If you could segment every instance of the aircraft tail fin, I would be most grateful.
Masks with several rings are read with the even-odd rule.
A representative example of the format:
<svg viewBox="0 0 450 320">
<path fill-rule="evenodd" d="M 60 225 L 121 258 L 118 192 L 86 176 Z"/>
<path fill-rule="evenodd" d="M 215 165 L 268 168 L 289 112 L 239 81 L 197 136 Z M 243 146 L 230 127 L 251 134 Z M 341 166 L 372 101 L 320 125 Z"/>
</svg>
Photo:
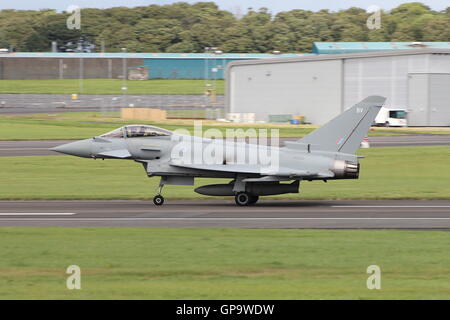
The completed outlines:
<svg viewBox="0 0 450 320">
<path fill-rule="evenodd" d="M 369 96 L 327 123 L 320 128 L 314 131 L 298 141 L 299 143 L 311 145 L 313 150 L 317 145 L 317 149 L 351 154 L 355 154 L 365 136 L 386 99 L 385 97 L 377 96 Z"/>
</svg>

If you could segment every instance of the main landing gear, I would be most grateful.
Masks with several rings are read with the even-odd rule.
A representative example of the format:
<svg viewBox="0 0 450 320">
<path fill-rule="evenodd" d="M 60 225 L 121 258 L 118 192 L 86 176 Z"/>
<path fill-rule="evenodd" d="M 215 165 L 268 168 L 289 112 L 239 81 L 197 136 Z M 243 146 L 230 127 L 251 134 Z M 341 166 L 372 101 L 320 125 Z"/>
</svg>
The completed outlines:
<svg viewBox="0 0 450 320">
<path fill-rule="evenodd" d="M 254 196 L 246 192 L 238 192 L 235 196 L 235 203 L 240 206 L 247 206 L 255 204 L 258 200 L 259 198 L 258 196 Z"/>
</svg>

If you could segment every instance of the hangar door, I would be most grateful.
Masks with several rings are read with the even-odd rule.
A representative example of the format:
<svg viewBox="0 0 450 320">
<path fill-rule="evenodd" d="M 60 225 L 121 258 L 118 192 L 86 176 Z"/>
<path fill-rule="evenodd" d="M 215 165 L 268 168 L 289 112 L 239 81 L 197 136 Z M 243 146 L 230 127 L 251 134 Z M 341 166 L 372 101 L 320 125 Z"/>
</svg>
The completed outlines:
<svg viewBox="0 0 450 320">
<path fill-rule="evenodd" d="M 423 73 L 417 74 L 408 74 L 408 104 L 407 108 L 408 114 L 408 126 L 427 126 L 428 124 L 428 74 Z"/>
<path fill-rule="evenodd" d="M 257 120 L 267 121 L 270 115 L 284 115 L 288 114 L 305 116 L 307 121 L 316 124 L 324 124 L 342 112 L 341 106 L 342 94 L 342 63 L 341 59 L 320 61 L 298 60 L 290 60 L 277 62 L 278 59 L 265 59 L 250 63 L 249 62 L 235 63 L 230 67 L 227 80 L 228 96 L 227 108 L 229 112 L 246 113 L 255 113 Z"/>
<path fill-rule="evenodd" d="M 430 74 L 429 77 L 429 107 L 430 121 L 429 125 L 434 126 L 450 126 L 450 74 L 444 74 L 446 73 L 439 74 Z"/>
<path fill-rule="evenodd" d="M 450 74 L 446 73 L 412 73 L 408 75 L 408 122 L 410 126 L 450 126 Z"/>
</svg>

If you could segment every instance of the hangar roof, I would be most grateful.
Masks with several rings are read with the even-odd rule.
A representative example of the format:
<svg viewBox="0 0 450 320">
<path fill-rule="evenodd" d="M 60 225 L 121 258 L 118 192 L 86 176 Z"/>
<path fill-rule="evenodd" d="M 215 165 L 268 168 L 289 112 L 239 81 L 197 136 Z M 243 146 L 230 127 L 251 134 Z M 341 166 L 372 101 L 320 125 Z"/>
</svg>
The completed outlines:
<svg viewBox="0 0 450 320">
<path fill-rule="evenodd" d="M 316 61 L 337 60 L 341 59 L 364 58 L 382 57 L 397 56 L 412 55 L 429 54 L 435 54 L 450 55 L 450 49 L 412 49 L 407 50 L 386 51 L 368 52 L 355 53 L 339 54 L 330 54 L 314 55 L 304 56 L 300 57 L 271 59 L 257 60 L 250 60 L 236 61 L 230 62 L 227 66 L 228 73 L 234 66 L 252 65 L 267 64 L 284 63 L 297 62 Z"/>
<path fill-rule="evenodd" d="M 423 49 L 427 48 L 430 49 L 450 49 L 450 42 L 314 42 L 312 52 L 316 54 L 338 54 L 347 53 L 366 52 L 400 50 Z"/>
</svg>

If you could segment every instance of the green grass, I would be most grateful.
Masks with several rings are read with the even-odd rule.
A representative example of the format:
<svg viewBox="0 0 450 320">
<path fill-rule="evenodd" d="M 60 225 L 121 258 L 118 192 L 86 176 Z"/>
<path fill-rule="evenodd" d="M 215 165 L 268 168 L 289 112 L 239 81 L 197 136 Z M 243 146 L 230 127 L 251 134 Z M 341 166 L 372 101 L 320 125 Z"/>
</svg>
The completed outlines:
<svg viewBox="0 0 450 320">
<path fill-rule="evenodd" d="M 183 128 L 193 132 L 193 120 L 169 120 L 162 122 L 156 122 L 139 120 L 129 121 L 121 120 L 118 113 L 106 113 L 103 115 L 100 113 L 61 113 L 55 114 L 7 115 L 0 116 L 0 140 L 38 140 L 61 139 L 82 139 L 99 135 L 124 125 L 136 123 L 154 125 L 165 128 L 169 130 L 174 130 Z M 313 128 L 287 125 L 257 124 L 238 124 L 220 123 L 209 121 L 202 121 L 203 131 L 212 128 L 218 129 L 225 133 L 226 128 L 231 128 L 236 129 L 240 128 L 246 130 L 250 128 L 257 129 L 278 129 L 281 137 L 297 137 L 305 135 L 313 130 Z M 178 112 L 170 112 L 176 115 Z M 197 113 L 192 114 L 197 117 Z"/>
<path fill-rule="evenodd" d="M 115 112 L 103 113 L 69 113 L 41 114 L 11 115 L 0 115 L 0 140 L 36 140 L 59 139 L 82 139 L 98 135 L 127 124 L 141 123 L 155 125 L 171 130 L 185 128 L 192 131 L 193 125 L 193 121 L 189 120 L 168 120 L 164 122 L 155 122 L 138 120 L 132 121 L 124 121 L 119 118 L 119 113 Z M 203 129 L 215 128 L 224 132 L 228 128 L 241 128 L 245 130 L 250 128 L 259 129 L 278 129 L 280 137 L 300 137 L 306 135 L 316 128 L 315 126 L 301 126 L 278 124 L 235 124 L 207 121 L 203 121 Z M 450 130 L 440 129 L 386 128 L 372 128 L 368 135 L 386 136 L 390 136 L 407 134 L 411 135 L 425 133 L 446 134 L 450 134 Z M 170 113 L 173 116 L 182 115 L 186 116 L 186 112 L 171 110 Z M 194 117 L 201 117 L 203 112 L 197 112 L 191 111 L 190 115 Z"/>
<path fill-rule="evenodd" d="M 109 228 L 10 228 L 0 228 L 1 247 L 0 253 L 0 299 L 364 299 L 450 299 L 450 255 L 444 254 L 450 250 L 450 232 L 402 231 L 274 230 Z M 76 264 L 81 268 L 81 290 L 66 290 L 66 267 Z M 381 268 L 381 290 L 367 290 L 367 266 L 376 264 Z"/>
<path fill-rule="evenodd" d="M 119 79 L 87 79 L 83 80 L 83 91 L 80 93 L 80 80 L 76 79 L 66 79 L 62 80 L 0 80 L 0 93 L 16 93 L 39 94 L 65 94 L 70 95 L 75 93 L 80 94 L 121 94 L 123 82 Z M 205 80 L 146 80 L 144 81 L 127 81 L 127 93 L 136 95 L 141 94 L 175 94 L 202 95 L 205 91 Z M 224 80 L 216 80 L 217 94 L 221 95 L 224 94 Z"/>
<path fill-rule="evenodd" d="M 34 156 L 30 157 L 0 157 L 0 199 L 152 199 L 160 178 L 148 178 L 142 166 L 132 161 L 124 160 L 97 160 L 85 159 L 68 156 Z M 360 154 L 368 157 L 361 160 L 361 174 L 359 180 L 341 180 L 324 183 L 322 181 L 302 182 L 300 194 L 281 195 L 273 198 L 290 199 L 450 199 L 450 148 L 443 146 L 438 147 L 410 147 L 361 149 Z M 167 200 L 176 199 L 207 198 L 195 193 L 192 186 L 166 186 L 163 193 Z M 211 179 L 196 179 L 196 186 L 217 183 L 227 183 L 229 180 Z"/>
</svg>

